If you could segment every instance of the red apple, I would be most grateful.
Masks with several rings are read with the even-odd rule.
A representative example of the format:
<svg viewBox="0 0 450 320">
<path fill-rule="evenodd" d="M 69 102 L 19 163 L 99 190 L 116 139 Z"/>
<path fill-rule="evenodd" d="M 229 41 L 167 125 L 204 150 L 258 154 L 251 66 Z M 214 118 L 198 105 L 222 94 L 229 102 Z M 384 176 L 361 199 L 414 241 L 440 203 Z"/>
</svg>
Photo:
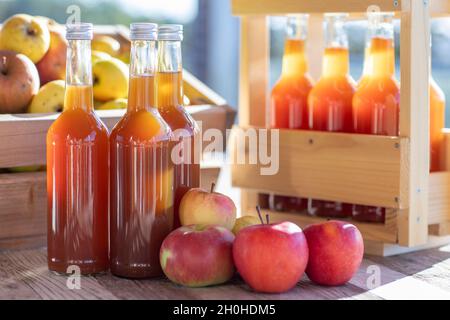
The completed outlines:
<svg viewBox="0 0 450 320">
<path fill-rule="evenodd" d="M 38 73 L 36 68 L 32 61 L 27 56 L 12 51 L 0 50 L 0 113 L 18 113 L 25 112 L 27 107 L 34 95 L 38 92 L 40 84 Z"/>
<path fill-rule="evenodd" d="M 271 224 L 262 224 L 250 226 L 243 229 L 237 234 L 233 247 L 233 254 L 235 265 L 239 273 L 246 283 L 254 290 L 258 292 L 277 293 L 288 291 L 296 285 L 304 273 L 308 259 L 308 248 L 306 239 L 300 227 L 290 222 L 282 222 Z"/>
<path fill-rule="evenodd" d="M 236 207 L 232 199 L 225 195 L 214 191 L 214 184 L 213 184 L 210 192 L 200 188 L 193 188 L 186 192 L 181 201 L 179 209 L 180 222 L 183 225 L 202 224 L 207 225 L 219 225 L 231 230 L 233 229 L 236 218 Z"/>
<path fill-rule="evenodd" d="M 353 225 L 347 222 L 331 220 L 324 223 L 308 226 L 304 231 L 309 247 L 309 261 L 307 266 L 306 273 L 311 280 L 319 285 L 335 286 L 344 284 L 350 280 L 358 269 L 363 257 L 364 247 L 362 235 L 358 229 Z"/>
<path fill-rule="evenodd" d="M 234 268 L 232 256 L 232 246 L 234 239 L 234 235 L 228 229 L 218 226 L 193 225 L 189 226 L 183 226 L 170 233 L 163 242 L 160 251 L 160 258 L 161 266 L 166 276 L 175 283 L 186 286 L 193 287 L 200 287 L 220 284 L 228 281 L 234 275 Z"/>
<path fill-rule="evenodd" d="M 66 41 L 62 30 L 58 26 L 50 25 L 48 26 L 50 33 L 50 45 L 49 49 L 42 59 L 36 64 L 39 73 L 41 84 L 42 85 L 54 80 L 64 80 L 65 77 L 66 59 L 67 41 Z"/>
</svg>

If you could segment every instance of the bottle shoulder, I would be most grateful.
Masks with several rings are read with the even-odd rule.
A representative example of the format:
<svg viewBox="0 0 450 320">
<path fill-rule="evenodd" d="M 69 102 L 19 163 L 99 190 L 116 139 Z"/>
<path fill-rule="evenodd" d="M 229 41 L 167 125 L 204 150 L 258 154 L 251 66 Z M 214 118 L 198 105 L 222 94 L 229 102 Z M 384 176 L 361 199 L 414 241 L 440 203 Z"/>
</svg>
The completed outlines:
<svg viewBox="0 0 450 320">
<path fill-rule="evenodd" d="M 108 139 L 108 130 L 105 125 L 97 115 L 92 111 L 87 111 L 79 109 L 81 110 L 66 110 L 62 112 L 52 124 L 48 130 L 47 137 L 52 137 L 56 139 L 67 139 L 72 138 L 88 140 L 104 139 Z"/>
<path fill-rule="evenodd" d="M 111 131 L 110 140 L 125 141 L 131 141 L 129 140 L 146 142 L 153 141 L 168 141 L 171 139 L 172 133 L 171 129 L 161 116 L 156 110 L 141 110 L 139 111 L 127 111 Z"/>
<path fill-rule="evenodd" d="M 173 132 L 182 130 L 186 132 L 184 134 L 193 135 L 199 132 L 199 128 L 196 122 L 190 114 L 186 109 L 186 108 L 180 105 L 181 106 L 175 106 L 168 108 L 166 108 L 159 111 L 162 117 L 166 122 L 172 131 Z"/>
</svg>

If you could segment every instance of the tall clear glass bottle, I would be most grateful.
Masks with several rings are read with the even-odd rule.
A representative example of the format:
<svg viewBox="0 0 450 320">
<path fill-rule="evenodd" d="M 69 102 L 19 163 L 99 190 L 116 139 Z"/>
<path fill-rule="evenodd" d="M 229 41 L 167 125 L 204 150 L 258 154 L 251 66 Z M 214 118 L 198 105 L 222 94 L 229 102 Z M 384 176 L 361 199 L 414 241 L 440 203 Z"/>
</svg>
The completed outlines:
<svg viewBox="0 0 450 320">
<path fill-rule="evenodd" d="M 150 23 L 135 23 L 130 26 L 131 33 L 130 82 L 127 111 L 111 132 L 110 141 L 111 167 L 111 272 L 118 276 L 134 278 L 144 278 L 162 275 L 159 259 L 159 251 L 163 240 L 173 229 L 173 168 L 170 158 L 170 150 L 171 130 L 161 116 L 155 106 L 157 53 L 156 45 L 157 35 L 157 25 Z"/>
<path fill-rule="evenodd" d="M 293 129 L 301 129 L 305 130 L 309 129 L 308 118 L 307 98 L 312 86 L 312 80 L 308 72 L 308 63 L 306 53 L 306 44 L 308 29 L 308 23 L 309 15 L 306 14 L 288 15 L 285 33 L 286 37 L 282 62 L 282 69 L 281 76 L 272 89 L 270 103 L 270 128 Z M 301 211 L 307 209 L 307 199 L 305 198 L 283 196 L 271 194 L 270 195 L 260 194 L 259 199 L 260 204 L 267 203 L 272 210 L 287 211 Z"/>
<path fill-rule="evenodd" d="M 158 110 L 173 132 L 173 136 L 176 143 L 172 150 L 171 157 L 174 164 L 174 220 L 175 227 L 180 226 L 179 215 L 179 206 L 182 196 L 191 188 L 200 186 L 200 150 L 197 141 L 199 129 L 196 123 L 184 107 L 183 101 L 182 57 L 181 42 L 183 39 L 183 29 L 182 25 L 160 25 L 158 31 L 158 60 L 157 83 L 157 102 Z"/>
<path fill-rule="evenodd" d="M 353 98 L 353 124 L 355 133 L 398 136 L 399 132 L 399 112 L 400 90 L 399 84 L 395 77 L 395 57 L 394 42 L 393 13 L 385 12 L 368 12 L 368 34 L 366 46 L 366 52 L 368 56 L 366 60 L 365 73 L 362 77 Z M 384 222 L 385 218 L 385 209 L 380 207 L 354 205 L 353 210 L 353 219 L 362 221 L 379 222 Z"/>
<path fill-rule="evenodd" d="M 323 59 L 322 76 L 312 89 L 308 97 L 309 119 L 310 128 L 314 130 L 334 132 L 353 132 L 352 105 L 352 100 L 355 89 L 356 83 L 349 74 L 349 55 L 347 35 L 344 26 L 348 14 L 344 13 L 326 13 L 324 16 L 325 49 Z M 352 205 L 338 202 L 311 200 L 309 209 L 310 213 L 320 216 L 341 217 L 348 217 L 352 215 Z"/>
<path fill-rule="evenodd" d="M 93 110 L 93 97 L 91 63 L 91 54 L 92 24 L 83 23 L 66 26 L 66 37 L 68 41 L 66 76 L 66 91 L 63 111 L 47 131 L 47 151 L 48 237 L 48 266 L 50 270 L 63 273 L 71 272 L 68 267 L 74 265 L 80 268 L 82 274 L 98 273 L 108 269 L 108 198 L 109 172 L 108 131 Z"/>
</svg>

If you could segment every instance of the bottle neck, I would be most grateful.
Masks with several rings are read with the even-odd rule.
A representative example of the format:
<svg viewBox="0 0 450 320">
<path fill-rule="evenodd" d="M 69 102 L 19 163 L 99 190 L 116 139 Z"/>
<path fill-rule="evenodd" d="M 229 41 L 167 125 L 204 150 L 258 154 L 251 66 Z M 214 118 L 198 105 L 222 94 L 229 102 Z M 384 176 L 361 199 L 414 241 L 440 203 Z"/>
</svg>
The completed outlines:
<svg viewBox="0 0 450 320">
<path fill-rule="evenodd" d="M 348 48 L 344 47 L 331 47 L 325 49 L 323 60 L 323 69 L 322 76 L 327 77 L 346 76 L 349 72 L 349 55 Z"/>
<path fill-rule="evenodd" d="M 156 58 L 157 54 L 155 41 L 140 40 L 132 41 L 131 49 L 130 70 L 130 79 L 128 99 L 128 111 L 150 110 L 150 109 L 156 106 L 155 93 L 156 88 L 155 84 L 156 62 Z"/>
<path fill-rule="evenodd" d="M 158 88 L 158 95 L 157 102 L 159 110 L 183 105 L 182 67 L 181 41 L 167 41 L 159 41 L 158 68 L 157 78 Z"/>
<path fill-rule="evenodd" d="M 92 70 L 91 61 L 91 40 L 69 40 L 67 50 L 66 73 L 66 87 L 64 109 L 82 109 L 90 112 L 93 108 Z"/>
<path fill-rule="evenodd" d="M 287 39 L 285 42 L 284 53 L 282 61 L 282 76 L 289 77 L 303 75 L 308 72 L 308 64 L 306 55 L 305 50 L 305 40 L 297 39 Z"/>
<path fill-rule="evenodd" d="M 367 65 L 364 66 L 364 72 L 366 72 L 368 76 L 380 77 L 381 76 L 394 76 L 395 72 L 395 57 L 394 42 L 392 38 L 386 38 L 374 37 L 368 42 L 366 52 L 368 56 L 366 60 Z"/>
</svg>

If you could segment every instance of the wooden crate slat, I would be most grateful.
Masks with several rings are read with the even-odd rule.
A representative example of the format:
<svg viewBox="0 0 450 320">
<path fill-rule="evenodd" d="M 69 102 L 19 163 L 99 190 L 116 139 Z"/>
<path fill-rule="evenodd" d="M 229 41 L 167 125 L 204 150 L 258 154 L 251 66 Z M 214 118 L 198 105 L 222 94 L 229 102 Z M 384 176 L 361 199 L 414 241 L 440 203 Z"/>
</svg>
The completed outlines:
<svg viewBox="0 0 450 320">
<path fill-rule="evenodd" d="M 404 0 L 322 0 L 319 1 L 315 0 L 232 0 L 232 13 L 239 16 L 254 15 L 280 15 L 300 13 L 315 13 L 338 12 L 346 12 L 351 13 L 351 17 L 362 18 L 369 6 L 377 6 L 382 11 L 387 11 L 399 13 L 402 9 L 402 3 L 407 2 Z M 430 6 L 430 12 L 434 17 L 447 16 L 450 14 L 450 0 L 423 0 Z"/>
<path fill-rule="evenodd" d="M 41 235 L 46 226 L 45 210 L 47 198 L 46 193 L 46 172 L 31 172 L 28 173 L 0 174 L 0 239 L 6 239 L 36 236 Z"/>
<path fill-rule="evenodd" d="M 259 139 L 260 128 L 243 129 L 235 128 L 232 133 L 231 147 L 233 152 L 232 179 L 234 186 L 243 188 L 295 196 L 300 196 L 346 202 L 397 208 L 407 207 L 408 203 L 401 199 L 400 182 L 401 153 L 401 149 L 407 149 L 408 143 L 406 138 L 336 133 L 332 134 L 321 132 L 294 130 L 279 130 L 279 171 L 274 175 L 261 175 L 261 169 L 267 165 L 255 164 L 248 164 L 249 147 L 246 141 L 245 156 L 247 164 L 239 164 L 237 160 L 237 141 L 242 141 L 243 135 L 251 130 L 256 132 L 255 136 Z M 271 139 L 267 141 L 255 141 L 259 148 L 267 143 L 267 150 L 271 150 Z"/>
<path fill-rule="evenodd" d="M 403 0 L 402 5 L 400 33 L 401 85 L 400 112 L 399 126 L 401 136 L 410 138 L 409 159 L 406 159 L 408 173 L 402 176 L 401 184 L 402 188 L 406 192 L 409 204 L 409 209 L 399 211 L 399 244 L 407 246 L 415 246 L 427 243 L 428 227 L 427 217 L 428 203 L 429 153 L 429 96 L 428 92 L 430 71 L 430 26 L 429 7 L 427 1 Z"/>
<path fill-rule="evenodd" d="M 429 189 L 428 220 L 428 224 L 437 224 L 443 221 L 450 220 L 450 172 L 436 172 L 430 174 L 429 185 Z"/>
<path fill-rule="evenodd" d="M 349 223 L 356 225 L 361 232 L 365 240 L 369 240 L 395 244 L 397 241 L 397 227 L 396 210 L 388 210 L 387 212 L 385 224 L 375 223 L 362 223 L 349 220 Z M 264 213 L 269 213 L 271 221 L 290 221 L 295 223 L 302 228 L 304 228 L 309 225 L 323 222 L 324 218 L 317 217 L 308 215 L 304 213 L 292 213 L 264 210 Z M 254 214 L 255 208 L 248 208 L 246 211 L 250 214 Z"/>
<path fill-rule="evenodd" d="M 0 114 L 0 168 L 4 168 L 31 165 L 41 165 L 46 163 L 45 158 L 45 153 L 46 135 L 49 127 L 59 114 L 19 114 L 15 115 L 5 114 Z M 202 121 L 203 130 L 210 128 L 217 128 L 225 133 L 226 128 L 231 126 L 235 114 L 234 110 L 227 106 L 199 105 L 186 107 L 196 121 Z M 100 110 L 96 112 L 104 122 L 107 127 L 111 129 L 123 115 L 126 110 Z"/>
<path fill-rule="evenodd" d="M 402 0 L 319 0 L 302 0 L 304 1 L 295 0 L 232 0 L 232 13 L 235 15 L 271 15 L 297 13 L 314 13 L 337 12 L 366 12 L 369 6 L 378 6 L 381 11 L 400 11 L 402 7 Z"/>
</svg>

